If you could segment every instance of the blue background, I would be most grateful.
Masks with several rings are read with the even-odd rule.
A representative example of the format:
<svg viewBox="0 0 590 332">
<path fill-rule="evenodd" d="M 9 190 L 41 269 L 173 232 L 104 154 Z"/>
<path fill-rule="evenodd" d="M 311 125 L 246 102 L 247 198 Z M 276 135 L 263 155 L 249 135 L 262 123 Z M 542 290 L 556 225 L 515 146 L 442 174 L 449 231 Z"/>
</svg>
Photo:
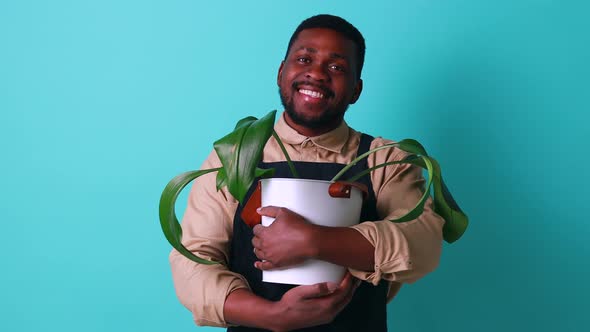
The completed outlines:
<svg viewBox="0 0 590 332">
<path fill-rule="evenodd" d="M 291 33 L 302 19 L 325 11 L 345 17 L 361 30 L 367 41 L 363 96 L 347 113 L 347 121 L 357 129 L 393 139 L 416 138 L 441 162 L 448 185 L 472 220 L 464 239 L 445 248 L 440 267 L 421 281 L 405 287 L 389 307 L 390 327 L 395 331 L 587 331 L 589 323 L 590 273 L 588 238 L 588 130 L 586 122 L 590 104 L 590 30 L 588 1 L 517 0 L 473 1 L 464 0 L 362 1 L 125 1 L 16 1 L 0 2 L 0 79 L 1 217 L 0 330 L 9 331 L 218 331 L 212 328 L 195 328 L 191 316 L 175 298 L 167 257 L 170 247 L 160 231 L 157 216 L 158 196 L 169 179 L 182 171 L 198 168 L 217 139 L 229 131 L 237 120 L 247 115 L 260 116 L 280 107 L 275 77 Z"/>
</svg>

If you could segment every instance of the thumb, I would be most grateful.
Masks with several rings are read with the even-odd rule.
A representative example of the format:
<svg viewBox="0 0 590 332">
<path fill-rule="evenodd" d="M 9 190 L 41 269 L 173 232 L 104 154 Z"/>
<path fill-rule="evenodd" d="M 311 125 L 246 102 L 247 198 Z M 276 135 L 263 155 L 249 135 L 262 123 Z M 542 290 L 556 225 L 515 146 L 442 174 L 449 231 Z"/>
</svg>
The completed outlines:
<svg viewBox="0 0 590 332">
<path fill-rule="evenodd" d="M 304 299 L 316 298 L 332 294 L 339 288 L 338 284 L 330 282 L 326 282 L 322 283 L 317 284 L 300 286 L 295 289 L 300 297 Z"/>
<path fill-rule="evenodd" d="M 273 218 L 276 218 L 279 212 L 280 208 L 281 207 L 271 206 L 266 206 L 264 207 L 260 207 L 256 210 L 258 214 L 262 215 L 260 216 L 265 216 Z"/>
</svg>

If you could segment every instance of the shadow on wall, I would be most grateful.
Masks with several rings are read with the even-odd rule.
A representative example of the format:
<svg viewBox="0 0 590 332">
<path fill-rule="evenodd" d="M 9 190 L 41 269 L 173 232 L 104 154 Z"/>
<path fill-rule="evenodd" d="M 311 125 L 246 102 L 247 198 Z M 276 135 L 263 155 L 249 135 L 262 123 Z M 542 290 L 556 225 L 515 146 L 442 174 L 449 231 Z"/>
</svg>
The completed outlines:
<svg viewBox="0 0 590 332">
<path fill-rule="evenodd" d="M 566 235 L 555 229 L 555 217 L 560 214 L 551 193 L 559 189 L 559 183 L 547 179 L 547 169 L 555 166 L 547 163 L 547 153 L 540 142 L 546 141 L 546 130 L 553 125 L 557 115 L 552 94 L 542 83 L 534 69 L 518 65 L 522 59 L 485 58 L 480 51 L 477 56 L 455 54 L 439 63 L 430 63 L 414 76 L 405 107 L 424 130 L 420 139 L 441 163 L 445 180 L 461 206 L 470 218 L 470 225 L 464 237 L 459 242 L 445 246 L 440 268 L 417 287 L 406 286 L 390 307 L 390 320 L 395 330 L 414 331 L 436 330 L 445 332 L 452 327 L 454 331 L 539 330 L 552 329 L 561 330 L 573 321 L 574 311 L 565 304 L 577 295 L 575 287 L 553 287 L 556 280 L 569 269 L 575 277 L 574 267 L 559 264 L 561 253 L 565 250 L 577 251 L 576 244 L 563 240 L 546 245 L 548 241 Z M 406 320 L 419 312 L 421 320 Z"/>
</svg>

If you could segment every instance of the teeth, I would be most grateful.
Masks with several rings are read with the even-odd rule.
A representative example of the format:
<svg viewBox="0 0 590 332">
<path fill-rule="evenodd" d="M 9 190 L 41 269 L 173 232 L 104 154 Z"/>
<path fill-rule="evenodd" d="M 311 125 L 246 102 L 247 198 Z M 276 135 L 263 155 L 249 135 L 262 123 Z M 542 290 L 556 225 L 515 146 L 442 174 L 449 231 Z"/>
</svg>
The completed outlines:
<svg viewBox="0 0 590 332">
<path fill-rule="evenodd" d="M 300 89 L 299 92 L 306 95 L 310 96 L 314 98 L 322 98 L 324 97 L 322 93 L 315 91 L 303 89 Z"/>
</svg>

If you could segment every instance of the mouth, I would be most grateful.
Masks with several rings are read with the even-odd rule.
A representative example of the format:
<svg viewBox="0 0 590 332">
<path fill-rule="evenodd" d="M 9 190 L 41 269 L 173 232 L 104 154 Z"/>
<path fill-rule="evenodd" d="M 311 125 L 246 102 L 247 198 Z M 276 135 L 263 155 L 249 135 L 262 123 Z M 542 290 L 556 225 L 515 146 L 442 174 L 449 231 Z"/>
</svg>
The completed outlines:
<svg viewBox="0 0 590 332">
<path fill-rule="evenodd" d="M 327 88 L 306 82 L 295 82 L 292 87 L 299 93 L 307 97 L 318 100 L 323 99 L 327 99 L 333 96 L 333 92 Z"/>
<path fill-rule="evenodd" d="M 304 95 L 314 98 L 318 99 L 322 99 L 324 98 L 324 94 L 318 91 L 311 90 L 307 89 L 299 89 L 298 92 Z"/>
</svg>

